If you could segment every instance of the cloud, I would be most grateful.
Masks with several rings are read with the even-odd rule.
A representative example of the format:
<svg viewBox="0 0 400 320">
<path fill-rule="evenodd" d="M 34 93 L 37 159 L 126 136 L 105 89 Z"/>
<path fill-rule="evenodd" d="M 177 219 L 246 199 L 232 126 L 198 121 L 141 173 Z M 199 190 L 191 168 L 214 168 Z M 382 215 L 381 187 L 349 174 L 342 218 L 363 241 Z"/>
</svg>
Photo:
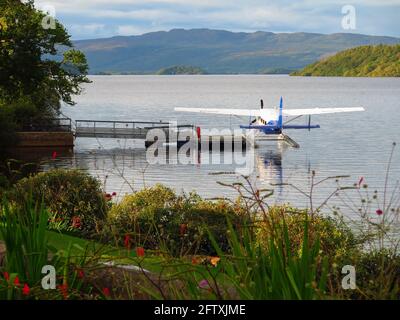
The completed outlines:
<svg viewBox="0 0 400 320">
<path fill-rule="evenodd" d="M 77 29 L 87 32 L 91 32 L 95 33 L 96 32 L 100 32 L 104 30 L 105 26 L 104 24 L 92 23 L 90 24 L 73 24 L 71 28 L 75 30 L 79 30 Z"/>
<path fill-rule="evenodd" d="M 157 26 L 153 26 L 153 28 L 136 26 L 137 25 L 120 25 L 116 27 L 116 32 L 115 30 L 116 35 L 122 36 L 139 35 L 143 34 L 143 33 L 155 31 L 159 31 L 159 27 L 158 29 Z"/>
<path fill-rule="evenodd" d="M 400 0 L 303 0 L 299 1 L 279 0 L 132 0 L 56 0 L 52 1 L 36 0 L 35 5 L 40 6 L 48 4 L 53 5 L 56 11 L 57 18 L 67 26 L 74 38 L 97 37 L 110 34 L 119 35 L 136 34 L 159 30 L 168 30 L 174 28 L 215 28 L 236 31 L 256 31 L 260 30 L 278 32 L 278 31 L 295 32 L 303 31 L 328 33 L 341 32 L 342 6 L 348 4 L 355 6 L 357 13 L 357 20 L 361 22 L 358 29 L 353 32 L 379 34 L 400 36 L 400 23 L 396 17 L 400 15 Z"/>
</svg>

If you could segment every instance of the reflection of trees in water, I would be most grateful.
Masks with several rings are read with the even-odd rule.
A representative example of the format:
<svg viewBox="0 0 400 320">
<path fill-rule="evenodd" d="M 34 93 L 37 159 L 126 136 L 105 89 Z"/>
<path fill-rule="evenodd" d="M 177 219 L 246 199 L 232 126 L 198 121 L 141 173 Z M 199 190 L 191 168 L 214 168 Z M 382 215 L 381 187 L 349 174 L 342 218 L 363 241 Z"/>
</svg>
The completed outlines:
<svg viewBox="0 0 400 320">
<path fill-rule="evenodd" d="M 4 177 L 12 184 L 23 178 L 39 172 L 48 170 L 50 168 L 58 167 L 57 164 L 61 163 L 65 166 L 66 159 L 71 159 L 73 153 L 71 148 L 57 148 L 59 147 L 45 148 L 38 147 L 32 148 L 25 148 L 12 148 L 8 149 L 1 155 L 0 162 L 0 176 Z"/>
</svg>

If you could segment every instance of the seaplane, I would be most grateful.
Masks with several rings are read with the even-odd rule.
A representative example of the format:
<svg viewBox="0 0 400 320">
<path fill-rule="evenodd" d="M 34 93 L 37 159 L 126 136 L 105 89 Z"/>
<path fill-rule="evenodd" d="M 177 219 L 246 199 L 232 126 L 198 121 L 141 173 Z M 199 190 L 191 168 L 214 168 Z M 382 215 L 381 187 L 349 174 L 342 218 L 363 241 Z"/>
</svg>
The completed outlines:
<svg viewBox="0 0 400 320">
<path fill-rule="evenodd" d="M 283 109 L 283 97 L 281 97 L 279 107 L 272 108 L 268 109 L 264 108 L 264 103 L 261 99 L 259 109 L 228 109 L 206 108 L 194 108 L 176 107 L 174 111 L 181 112 L 186 112 L 225 115 L 241 117 L 250 117 L 250 122 L 246 125 L 240 125 L 240 128 L 248 130 L 255 130 L 263 136 L 275 136 L 277 140 L 282 140 L 294 147 L 298 148 L 300 146 L 292 139 L 283 133 L 283 130 L 292 129 L 304 129 L 308 130 L 320 128 L 320 125 L 315 125 L 311 124 L 311 115 L 318 115 L 338 113 L 357 112 L 366 111 L 363 107 L 326 108 L 322 108 L 288 109 Z M 292 124 L 291 122 L 304 116 L 308 116 L 308 123 L 304 125 Z"/>
</svg>

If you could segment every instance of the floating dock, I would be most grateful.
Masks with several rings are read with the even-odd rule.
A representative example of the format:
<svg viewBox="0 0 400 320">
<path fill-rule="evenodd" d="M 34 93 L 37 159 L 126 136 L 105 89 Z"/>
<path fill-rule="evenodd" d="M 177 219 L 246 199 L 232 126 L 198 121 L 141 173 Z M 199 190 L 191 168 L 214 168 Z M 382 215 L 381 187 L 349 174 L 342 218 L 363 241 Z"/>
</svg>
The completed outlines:
<svg viewBox="0 0 400 320">
<path fill-rule="evenodd" d="M 70 118 L 53 119 L 50 126 L 47 124 L 43 126 L 39 124 L 34 124 L 27 126 L 23 132 L 19 133 L 20 141 L 20 147 L 73 147 L 74 138 L 100 138 L 127 139 L 139 139 L 145 141 L 145 147 L 149 148 L 157 142 L 158 147 L 162 146 L 170 148 L 175 147 L 180 148 L 190 143 L 195 143 L 198 150 L 223 151 L 244 151 L 250 147 L 257 147 L 258 142 L 267 141 L 283 141 L 295 148 L 299 148 L 299 146 L 295 141 L 285 134 L 261 135 L 242 135 L 224 134 L 202 135 L 199 127 L 192 125 L 177 125 L 173 123 L 160 121 L 156 122 L 140 121 L 107 121 L 85 120 L 76 120 L 74 127 Z"/>
<path fill-rule="evenodd" d="M 75 125 L 75 137 L 96 138 L 105 138 L 128 139 L 146 139 L 148 132 L 153 129 L 160 129 L 164 131 L 167 136 L 170 123 L 165 122 L 161 122 L 123 121 L 105 121 L 83 120 L 76 120 Z"/>
</svg>

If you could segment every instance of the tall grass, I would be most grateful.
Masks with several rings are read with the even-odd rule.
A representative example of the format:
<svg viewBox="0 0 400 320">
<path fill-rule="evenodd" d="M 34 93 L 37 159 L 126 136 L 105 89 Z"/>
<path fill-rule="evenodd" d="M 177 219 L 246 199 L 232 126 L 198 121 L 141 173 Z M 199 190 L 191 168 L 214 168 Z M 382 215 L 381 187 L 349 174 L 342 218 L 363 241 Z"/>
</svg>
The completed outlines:
<svg viewBox="0 0 400 320">
<path fill-rule="evenodd" d="M 319 249 L 319 239 L 313 243 L 309 242 L 308 220 L 305 216 L 304 227 L 304 235 L 302 249 L 300 253 L 293 252 L 286 224 L 273 226 L 275 235 L 269 239 L 268 246 L 264 248 L 254 241 L 252 233 L 249 228 L 243 228 L 241 235 L 237 234 L 231 224 L 228 232 L 232 253 L 229 257 L 221 251 L 214 240 L 214 244 L 221 258 L 220 267 L 224 270 L 228 280 L 233 286 L 241 299 L 282 299 L 299 300 L 320 298 L 324 295 L 327 281 L 327 259 L 321 259 Z"/>
<path fill-rule="evenodd" d="M 13 206 L 3 199 L 1 209 L 0 236 L 4 241 L 7 249 L 5 259 L 4 271 L 13 274 L 17 274 L 19 279 L 31 285 L 35 285 L 40 282 L 42 276 L 41 271 L 43 266 L 48 264 L 48 258 L 49 252 L 46 232 L 48 220 L 48 213 L 43 205 L 35 204 L 31 200 L 27 200 L 23 206 Z"/>
</svg>

